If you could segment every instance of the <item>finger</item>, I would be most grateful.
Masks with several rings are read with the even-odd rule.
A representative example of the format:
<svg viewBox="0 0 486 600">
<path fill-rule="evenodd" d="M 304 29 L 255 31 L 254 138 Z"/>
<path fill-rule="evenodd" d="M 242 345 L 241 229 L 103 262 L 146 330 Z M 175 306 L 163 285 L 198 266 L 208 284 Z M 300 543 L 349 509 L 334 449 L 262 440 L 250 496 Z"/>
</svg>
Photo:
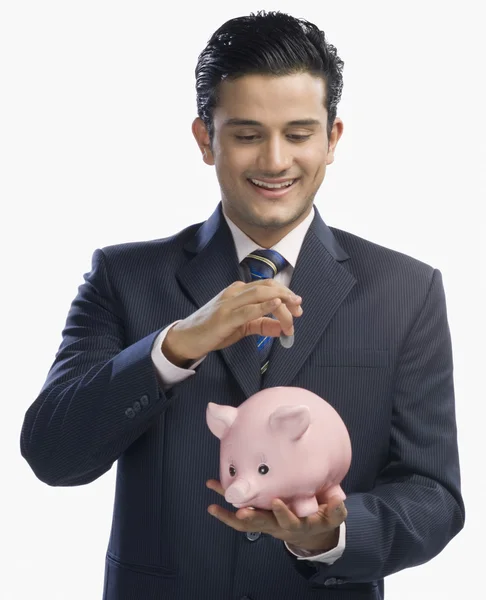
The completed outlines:
<svg viewBox="0 0 486 600">
<path fill-rule="evenodd" d="M 235 513 L 229 511 L 218 505 L 209 505 L 208 510 L 209 514 L 236 530 L 242 532 L 249 532 L 254 531 L 271 532 L 275 527 L 275 523 L 273 516 L 270 518 L 265 513 L 272 514 L 271 511 L 254 511 L 247 509 L 241 509 Z"/>
<path fill-rule="evenodd" d="M 257 281 L 251 286 L 247 286 L 243 289 L 238 289 L 232 297 L 226 300 L 221 316 L 226 326 L 233 330 L 242 326 L 246 326 L 245 335 L 252 335 L 256 333 L 278 337 L 282 331 L 287 335 L 294 335 L 293 318 L 301 316 L 303 311 L 300 305 L 302 298 L 293 294 L 289 289 L 281 285 L 258 285 Z M 259 320 L 272 313 L 280 326 L 270 325 L 270 321 Z M 248 324 L 253 321 L 258 322 L 249 329 Z M 267 332 L 268 326 L 272 328 Z"/>
<path fill-rule="evenodd" d="M 333 524 L 337 527 L 347 518 L 347 510 L 343 501 L 340 501 L 338 505 L 331 508 L 329 506 L 326 511 L 328 518 L 329 522 Z"/>
<path fill-rule="evenodd" d="M 246 335 L 260 335 L 264 336 L 277 337 L 281 335 L 282 329 L 281 325 L 279 321 L 273 318 L 269 317 L 261 317 L 256 319 L 249 321 L 246 326 Z"/>
<path fill-rule="evenodd" d="M 283 332 L 287 335 L 294 335 L 293 324 L 293 317 L 299 317 L 304 313 L 301 305 L 302 301 L 301 297 L 295 294 L 285 286 L 279 284 L 273 280 L 265 280 L 266 284 L 261 283 L 260 288 L 256 288 L 259 293 L 259 289 L 274 291 L 281 291 L 284 295 L 276 296 L 282 301 L 274 304 L 276 305 L 272 308 L 271 306 L 271 312 L 281 324 Z"/>
<path fill-rule="evenodd" d="M 246 507 L 238 510 L 235 514 L 238 520 L 242 521 L 245 526 L 245 531 L 258 531 L 266 533 L 274 534 L 275 530 L 279 527 L 274 514 L 271 510 L 261 510 L 250 507 Z"/>
<path fill-rule="evenodd" d="M 243 306 L 251 304 L 260 304 L 278 298 L 284 303 L 290 305 L 297 306 L 302 302 L 302 298 L 294 293 L 287 287 L 279 283 L 272 279 L 267 279 L 247 284 L 243 287 L 234 287 L 232 293 L 233 295 L 229 301 L 233 309 L 237 309 Z"/>
<path fill-rule="evenodd" d="M 293 315 L 285 304 L 281 304 L 273 310 L 274 317 L 279 321 L 281 325 L 282 331 L 286 336 L 294 335 Z"/>
<path fill-rule="evenodd" d="M 338 498 L 338 502 L 334 501 L 327 504 L 320 505 L 317 513 L 309 517 L 309 523 L 311 527 L 318 526 L 322 527 L 323 526 L 327 529 L 334 529 L 340 526 L 347 516 L 347 510 L 342 500 Z"/>
<path fill-rule="evenodd" d="M 272 503 L 272 509 L 276 520 L 278 525 L 283 529 L 288 530 L 296 530 L 302 528 L 302 522 L 287 506 L 284 502 L 279 499 L 275 499 Z"/>
<path fill-rule="evenodd" d="M 235 327 L 237 324 L 245 326 L 245 335 L 263 335 L 273 337 L 278 337 L 282 332 L 284 326 L 288 329 L 288 320 L 292 325 L 292 316 L 288 313 L 287 324 L 285 318 L 281 319 L 269 317 L 265 315 L 275 314 L 277 317 L 276 310 L 282 305 L 279 298 L 274 301 L 270 301 L 259 305 L 247 305 L 234 312 Z M 281 321 L 285 321 L 283 325 Z"/>
<path fill-rule="evenodd" d="M 286 303 L 286 305 L 289 311 L 294 317 L 298 317 L 302 315 L 303 313 L 303 307 L 299 304 L 293 303 L 289 302 L 291 303 Z M 302 303 L 302 300 L 298 301 Z"/>
<path fill-rule="evenodd" d="M 220 482 L 216 480 L 212 479 L 207 481 L 206 484 L 207 487 L 212 490 L 224 497 L 225 493 L 225 491 Z"/>
<path fill-rule="evenodd" d="M 273 337 L 279 336 L 282 332 L 286 335 L 294 335 L 294 329 L 293 320 L 294 316 L 300 317 L 303 313 L 302 306 L 297 306 L 287 305 L 278 298 L 258 305 L 249 305 L 240 309 L 241 313 L 241 318 L 248 326 L 251 322 L 251 328 L 247 331 L 247 335 L 252 334 L 267 335 Z M 266 315 L 274 314 L 274 319 Z"/>
<path fill-rule="evenodd" d="M 224 299 L 233 297 L 237 291 L 241 289 L 246 287 L 246 283 L 240 280 L 236 280 L 226 288 L 221 291 L 216 298 L 224 298 Z"/>
<path fill-rule="evenodd" d="M 262 510 L 251 507 L 245 507 L 237 510 L 235 514 L 238 519 L 243 520 L 254 523 L 255 522 L 262 523 L 268 521 L 269 518 L 273 520 L 273 515 L 272 511 Z"/>
<path fill-rule="evenodd" d="M 336 495 L 337 496 L 333 496 L 328 500 L 327 504 L 326 509 L 327 514 L 332 514 L 335 510 L 339 509 L 344 508 L 344 503 L 341 497 Z"/>
<path fill-rule="evenodd" d="M 336 526 L 340 525 L 343 520 L 347 517 L 347 510 L 345 506 L 344 502 L 340 496 L 332 496 L 329 500 L 326 506 L 325 510 L 325 514 L 327 519 L 330 524 Z"/>
<path fill-rule="evenodd" d="M 249 531 L 246 526 L 245 523 L 235 517 L 234 513 L 231 512 L 217 505 L 210 505 L 208 508 L 208 513 L 227 525 L 240 532 Z"/>
</svg>

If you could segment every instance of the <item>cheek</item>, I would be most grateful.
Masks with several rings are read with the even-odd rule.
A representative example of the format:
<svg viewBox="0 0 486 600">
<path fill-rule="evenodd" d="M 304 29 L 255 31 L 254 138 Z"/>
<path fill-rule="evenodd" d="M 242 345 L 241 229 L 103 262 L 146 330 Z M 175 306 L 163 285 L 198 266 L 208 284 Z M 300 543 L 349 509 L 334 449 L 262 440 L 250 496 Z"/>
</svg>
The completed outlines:
<svg viewBox="0 0 486 600">
<path fill-rule="evenodd" d="M 222 149 L 215 157 L 215 165 L 219 180 L 228 180 L 242 178 L 240 177 L 254 168 L 255 161 L 254 152 L 249 148 L 243 148 L 236 150 L 233 147 L 225 150 Z"/>
<path fill-rule="evenodd" d="M 316 178 L 325 173 L 327 153 L 323 146 L 305 148 L 299 158 L 300 166 L 310 175 Z"/>
<path fill-rule="evenodd" d="M 225 467 L 225 470 L 221 472 L 220 477 L 220 482 L 224 490 L 225 490 L 230 486 L 234 479 L 235 478 L 231 478 L 229 474 L 227 469 Z"/>
<path fill-rule="evenodd" d="M 239 474 L 238 471 L 235 476 L 231 476 L 229 470 L 230 463 L 228 457 L 222 457 L 220 464 L 220 482 L 225 489 L 234 482 Z"/>
</svg>

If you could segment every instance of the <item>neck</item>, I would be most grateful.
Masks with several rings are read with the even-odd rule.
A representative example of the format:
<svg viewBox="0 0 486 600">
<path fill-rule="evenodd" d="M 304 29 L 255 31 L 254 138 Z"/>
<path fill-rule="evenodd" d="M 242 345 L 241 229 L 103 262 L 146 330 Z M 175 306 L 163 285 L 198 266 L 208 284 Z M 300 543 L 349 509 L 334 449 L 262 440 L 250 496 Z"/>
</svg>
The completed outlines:
<svg viewBox="0 0 486 600">
<path fill-rule="evenodd" d="M 277 226 L 273 227 L 269 226 L 258 226 L 243 220 L 239 218 L 239 215 L 235 215 L 231 209 L 224 208 L 224 212 L 227 217 L 254 242 L 263 248 L 270 249 L 286 236 L 301 223 L 306 219 L 312 209 L 312 203 L 303 213 L 294 220 L 281 226 Z"/>
</svg>

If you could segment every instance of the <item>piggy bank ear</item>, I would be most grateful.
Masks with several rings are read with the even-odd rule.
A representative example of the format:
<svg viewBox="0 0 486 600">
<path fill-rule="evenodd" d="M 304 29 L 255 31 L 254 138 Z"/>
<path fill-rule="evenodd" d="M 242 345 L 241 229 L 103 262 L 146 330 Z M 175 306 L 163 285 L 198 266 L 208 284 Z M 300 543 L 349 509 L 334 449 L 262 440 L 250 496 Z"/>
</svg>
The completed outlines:
<svg viewBox="0 0 486 600">
<path fill-rule="evenodd" d="M 207 424 L 211 432 L 221 440 L 226 435 L 236 418 L 237 414 L 237 408 L 224 405 L 220 405 L 210 402 L 207 407 L 206 414 L 206 418 Z"/>
<path fill-rule="evenodd" d="M 308 428 L 311 420 L 309 408 L 304 405 L 296 406 L 280 406 L 269 416 L 269 426 L 271 431 L 278 434 L 283 435 L 294 441 L 300 438 Z"/>
</svg>

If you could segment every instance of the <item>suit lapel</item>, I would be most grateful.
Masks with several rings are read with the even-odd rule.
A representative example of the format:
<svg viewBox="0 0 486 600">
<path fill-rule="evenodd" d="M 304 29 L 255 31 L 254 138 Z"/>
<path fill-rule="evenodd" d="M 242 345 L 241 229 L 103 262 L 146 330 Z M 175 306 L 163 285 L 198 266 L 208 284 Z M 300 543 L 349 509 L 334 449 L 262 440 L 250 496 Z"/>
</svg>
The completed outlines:
<svg viewBox="0 0 486 600">
<path fill-rule="evenodd" d="M 289 385 L 311 353 L 334 315 L 356 283 L 354 276 L 340 263 L 350 258 L 338 243 L 331 231 L 324 222 L 315 207 L 316 214 L 304 239 L 289 287 L 296 294 L 302 296 L 303 316 L 294 319 L 295 339 L 291 349 L 284 349 L 276 338 L 269 355 L 269 366 L 262 383 L 263 388 Z"/>
<path fill-rule="evenodd" d="M 187 243 L 184 249 L 196 255 L 191 259 L 175 274 L 180 284 L 199 309 L 233 282 L 239 280 L 244 280 L 243 273 L 239 265 L 232 235 L 222 213 L 220 203 L 209 219 L 201 225 L 194 238 Z M 247 398 L 257 392 L 260 388 L 260 366 L 254 336 L 248 336 L 224 349 L 218 351 L 226 363 Z"/>
<path fill-rule="evenodd" d="M 275 338 L 269 357 L 270 365 L 262 381 L 260 375 L 260 366 L 254 336 L 248 336 L 219 352 L 245 395 L 249 397 L 264 387 L 283 386 L 289 385 L 319 340 L 333 316 L 357 281 L 341 263 L 349 258 L 315 209 L 315 216 L 304 239 L 289 287 L 295 293 L 302 296 L 303 316 L 295 320 L 295 340 L 292 349 L 283 349 Z M 229 285 L 237 280 L 244 280 L 244 275 L 239 265 L 232 235 L 225 220 L 219 203 L 211 217 L 201 225 L 195 235 L 184 247 L 194 256 L 175 274 L 179 283 L 198 308 L 202 307 Z"/>
</svg>

